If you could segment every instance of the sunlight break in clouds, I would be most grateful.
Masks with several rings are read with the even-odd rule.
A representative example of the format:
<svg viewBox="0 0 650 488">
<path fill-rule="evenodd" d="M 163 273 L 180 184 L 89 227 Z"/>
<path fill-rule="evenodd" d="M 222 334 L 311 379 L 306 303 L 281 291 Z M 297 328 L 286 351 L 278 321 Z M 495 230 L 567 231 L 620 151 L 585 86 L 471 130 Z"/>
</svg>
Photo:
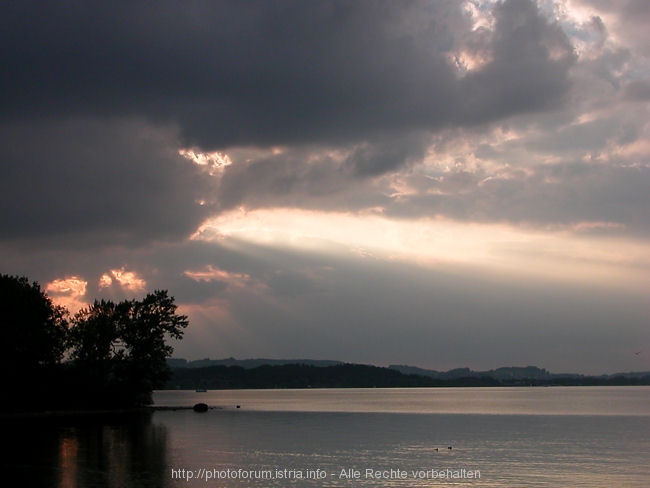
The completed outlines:
<svg viewBox="0 0 650 488">
<path fill-rule="evenodd" d="M 196 281 L 203 281 L 207 282 L 214 281 L 222 281 L 234 286 L 244 286 L 250 281 L 250 277 L 248 274 L 231 272 L 208 265 L 201 270 L 192 271 L 190 270 L 185 271 L 183 274 Z"/>
<path fill-rule="evenodd" d="M 101 276 L 98 283 L 98 287 L 102 289 L 110 287 L 114 283 L 116 283 L 124 289 L 133 292 L 145 291 L 147 284 L 145 280 L 140 277 L 134 272 L 125 270 L 125 266 L 119 269 L 113 269 Z"/>
<path fill-rule="evenodd" d="M 460 223 L 444 219 L 424 218 L 409 220 L 394 220 L 379 214 L 331 213 L 281 208 L 230 212 L 205 223 L 194 236 L 195 240 L 216 241 L 228 246 L 228 240 L 239 240 L 272 247 L 283 247 L 352 256 L 390 260 L 401 260 L 427 266 L 446 266 L 454 263 L 479 267 L 493 273 L 523 276 L 532 275 L 565 281 L 588 282 L 596 278 L 606 277 L 609 282 L 630 282 L 648 283 L 646 270 L 650 268 L 645 246 L 641 243 L 603 236 L 579 235 L 587 231 L 613 228 L 619 230 L 619 226 L 608 222 L 592 223 L 577 222 L 573 225 L 552 230 L 535 230 L 499 224 Z M 219 276 L 224 271 L 209 269 L 194 275 L 196 280 L 203 276 Z"/>
<path fill-rule="evenodd" d="M 263 292 L 267 288 L 265 284 L 253 278 L 249 274 L 243 273 L 238 273 L 227 271 L 211 265 L 208 265 L 203 268 L 198 270 L 186 270 L 183 274 L 195 281 L 200 282 L 219 282 L 226 283 L 229 289 L 246 289 L 253 292 Z"/>
<path fill-rule="evenodd" d="M 87 281 L 77 276 L 72 276 L 66 278 L 53 280 L 46 285 L 45 290 L 51 297 L 53 301 L 56 305 L 64 306 L 73 314 L 88 305 L 84 300 L 87 288 Z"/>
<path fill-rule="evenodd" d="M 180 149 L 178 152 L 181 156 L 193 162 L 199 166 L 206 167 L 209 174 L 212 175 L 222 170 L 233 163 L 228 154 L 219 152 L 206 153 L 189 149 Z"/>
</svg>

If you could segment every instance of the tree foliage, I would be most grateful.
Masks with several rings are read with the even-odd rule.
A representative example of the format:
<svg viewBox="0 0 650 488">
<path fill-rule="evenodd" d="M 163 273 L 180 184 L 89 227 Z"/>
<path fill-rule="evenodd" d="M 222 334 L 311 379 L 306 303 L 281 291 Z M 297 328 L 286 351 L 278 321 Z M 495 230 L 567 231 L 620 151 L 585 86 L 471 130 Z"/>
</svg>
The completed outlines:
<svg viewBox="0 0 650 488">
<path fill-rule="evenodd" d="M 58 373 L 58 369 L 66 347 L 67 325 L 67 313 L 65 309 L 54 305 L 36 282 L 32 283 L 25 277 L 2 274 L 0 278 L 0 323 L 3 335 L 3 350 L 0 356 L 0 369 L 3 373 L 3 388 L 11 392 L 12 400 L 1 408 L 7 410 L 22 410 L 34 403 L 39 395 L 50 395 L 52 380 Z"/>
<path fill-rule="evenodd" d="M 2 356 L 2 362 L 17 368 L 32 370 L 41 366 L 56 364 L 61 360 L 65 349 L 67 326 L 67 313 L 64 308 L 54 305 L 36 282 L 30 283 L 26 277 L 11 276 L 3 274 L 0 278 L 0 318 L 2 325 L 5 347 Z"/>
<path fill-rule="evenodd" d="M 168 339 L 180 340 L 188 323 L 187 316 L 177 314 L 177 306 L 165 290 L 157 290 L 140 300 L 124 300 L 118 303 L 108 300 L 98 300 L 72 317 L 64 308 L 53 304 L 37 283 L 31 283 L 24 277 L 0 275 L 0 319 L 6 344 L 0 364 L 5 375 L 5 386 L 11 389 L 16 403 L 3 409 L 76 408 L 104 408 L 137 406 L 151 403 L 152 390 L 163 387 L 170 376 L 166 360 L 174 351 Z"/>
<path fill-rule="evenodd" d="M 152 390 L 163 387 L 170 374 L 166 361 L 174 350 L 166 341 L 170 339 L 180 340 L 188 323 L 186 316 L 177 314 L 174 299 L 163 290 L 158 290 L 139 300 L 126 300 L 116 303 L 106 300 L 96 301 L 89 307 L 80 311 L 73 319 L 70 331 L 71 356 L 74 365 L 90 384 L 93 400 L 100 403 L 139 404 L 150 404 Z"/>
</svg>

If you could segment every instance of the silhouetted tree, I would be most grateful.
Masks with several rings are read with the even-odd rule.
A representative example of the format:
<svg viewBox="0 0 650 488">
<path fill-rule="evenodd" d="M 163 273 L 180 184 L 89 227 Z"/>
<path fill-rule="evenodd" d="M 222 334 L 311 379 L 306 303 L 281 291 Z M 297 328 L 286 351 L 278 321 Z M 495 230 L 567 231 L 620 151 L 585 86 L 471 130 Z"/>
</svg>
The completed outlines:
<svg viewBox="0 0 650 488">
<path fill-rule="evenodd" d="M 187 316 L 175 314 L 177 307 L 174 303 L 174 299 L 168 296 L 166 291 L 158 290 L 139 301 L 132 301 L 127 310 L 128 318 L 121 332 L 126 361 L 123 362 L 126 375 L 131 378 L 131 383 L 138 403 L 151 404 L 151 393 L 153 389 L 162 388 L 170 377 L 171 373 L 166 360 L 173 354 L 173 347 L 166 343 L 167 338 L 179 340 L 183 337 L 183 330 L 188 324 Z"/>
<path fill-rule="evenodd" d="M 104 300 L 96 301 L 92 305 L 79 311 L 72 320 L 73 325 L 70 329 L 68 341 L 72 363 L 70 370 L 70 375 L 76 386 L 75 391 L 71 392 L 75 399 L 75 403 L 81 406 L 97 405 L 108 400 L 115 401 L 115 392 L 119 390 L 119 386 L 116 375 L 117 371 L 117 362 L 123 359 L 124 354 L 120 338 L 120 330 L 125 320 L 125 310 L 128 306 L 128 301 L 117 307 L 113 302 Z"/>
<path fill-rule="evenodd" d="M 3 339 L 3 349 L 0 355 L 0 369 L 3 373 L 3 387 L 12 392 L 12 404 L 8 408 L 22 408 L 46 396 L 50 391 L 50 386 L 59 372 L 59 366 L 66 347 L 67 323 L 67 312 L 63 307 L 55 306 L 36 282 L 30 283 L 26 277 L 13 276 L 2 274 L 0 278 L 0 321 Z"/>
<path fill-rule="evenodd" d="M 188 322 L 186 316 L 177 314 L 174 299 L 163 290 L 158 290 L 139 300 L 126 300 L 116 304 L 107 300 L 96 301 L 89 307 L 80 311 L 74 318 L 70 334 L 71 356 L 78 381 L 87 385 L 87 400 L 98 406 L 131 406 L 151 403 L 151 394 L 154 389 L 163 387 L 170 375 L 166 360 L 173 353 L 173 348 L 165 342 L 168 338 L 181 339 Z"/>
</svg>

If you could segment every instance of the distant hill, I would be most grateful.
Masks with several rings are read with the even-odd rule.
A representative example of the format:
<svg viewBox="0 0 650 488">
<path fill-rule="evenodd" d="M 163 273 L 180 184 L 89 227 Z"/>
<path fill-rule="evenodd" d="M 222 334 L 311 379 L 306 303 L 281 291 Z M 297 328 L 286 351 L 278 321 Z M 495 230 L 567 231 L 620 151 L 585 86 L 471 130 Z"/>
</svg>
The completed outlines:
<svg viewBox="0 0 650 488">
<path fill-rule="evenodd" d="M 473 371 L 468 368 L 458 368 L 443 372 L 404 365 L 390 365 L 389 368 L 399 371 L 405 374 L 415 374 L 440 379 L 450 380 L 467 377 L 488 377 L 500 380 L 520 380 L 527 379 L 548 380 L 553 378 L 553 375 L 544 369 L 533 366 L 519 367 L 503 367 L 486 371 Z"/>
<path fill-rule="evenodd" d="M 490 378 L 498 381 L 506 385 L 519 383 L 524 384 L 590 384 L 604 384 L 625 383 L 625 380 L 639 380 L 650 377 L 650 372 L 623 372 L 593 376 L 574 373 L 552 373 L 545 369 L 534 366 L 516 367 L 504 367 L 483 371 L 475 371 L 468 368 L 457 368 L 444 372 L 405 365 L 390 365 L 388 369 L 393 369 L 406 374 L 414 374 L 429 377 L 434 379 L 451 381 L 466 378 Z"/>
<path fill-rule="evenodd" d="M 430 378 L 403 374 L 395 370 L 373 366 L 348 364 L 320 367 L 312 365 L 294 363 L 278 365 L 265 365 L 247 369 L 240 366 L 227 366 L 221 365 L 202 368 L 182 368 L 173 370 L 173 377 L 168 384 L 168 388 L 192 389 L 199 387 L 210 389 L 259 389 L 282 388 L 346 388 L 401 387 L 433 386 Z"/>
<path fill-rule="evenodd" d="M 232 358 L 217 360 L 188 361 L 181 359 L 173 359 L 169 362 L 173 375 L 167 384 L 170 389 L 193 389 L 199 387 L 212 389 L 281 388 L 352 388 L 397 387 L 509 386 L 566 386 L 599 385 L 650 385 L 650 372 L 618 373 L 612 375 L 588 376 L 577 374 L 553 374 L 544 369 L 533 366 L 519 367 L 504 367 L 486 371 L 473 371 L 468 368 L 459 368 L 443 372 L 402 365 L 393 365 L 388 368 L 326 360 L 280 360 L 258 359 L 237 360 Z"/>
<path fill-rule="evenodd" d="M 328 360 L 292 359 L 272 359 L 260 358 L 239 360 L 231 357 L 223 359 L 211 359 L 207 358 L 199 360 L 188 361 L 185 359 L 176 359 L 174 358 L 168 359 L 167 363 L 172 369 L 185 368 L 200 368 L 216 366 L 237 366 L 246 369 L 251 369 L 266 365 L 275 365 L 300 364 L 318 367 L 324 367 L 344 364 L 340 361 Z"/>
</svg>

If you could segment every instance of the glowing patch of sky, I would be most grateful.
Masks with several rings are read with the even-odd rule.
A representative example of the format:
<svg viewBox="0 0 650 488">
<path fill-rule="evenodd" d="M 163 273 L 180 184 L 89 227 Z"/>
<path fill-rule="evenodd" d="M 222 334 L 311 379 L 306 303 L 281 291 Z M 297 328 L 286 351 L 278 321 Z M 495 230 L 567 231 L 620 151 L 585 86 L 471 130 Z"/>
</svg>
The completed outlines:
<svg viewBox="0 0 650 488">
<path fill-rule="evenodd" d="M 257 244 L 392 260 L 403 260 L 424 265 L 444 265 L 454 263 L 477 266 L 502 274 L 531 275 L 569 281 L 583 282 L 605 277 L 610 283 L 632 281 L 648 283 L 647 270 L 650 266 L 645 247 L 642 243 L 604 236 L 593 236 L 588 233 L 595 230 L 621 230 L 620 224 L 605 222 L 580 222 L 554 230 L 539 231 L 496 224 L 463 224 L 442 219 L 428 218 L 413 220 L 395 220 L 376 214 L 329 213 L 291 209 L 273 209 L 246 211 L 241 209 L 220 216 L 205 223 L 192 238 L 200 240 L 219 240 L 227 246 L 229 239 L 241 240 Z"/>
<path fill-rule="evenodd" d="M 117 283 L 122 288 L 131 292 L 142 291 L 146 289 L 146 281 L 135 272 L 131 271 L 128 271 L 123 267 L 119 269 L 113 269 L 104 274 L 100 277 L 98 285 L 100 289 L 110 287 L 113 283 Z"/>
<path fill-rule="evenodd" d="M 217 172 L 223 170 L 223 168 L 232 164 L 232 161 L 228 154 L 218 152 L 206 153 L 190 149 L 180 149 L 178 152 L 181 156 L 191 161 L 200 166 L 205 166 L 208 170 L 209 174 L 213 175 Z"/>
<path fill-rule="evenodd" d="M 66 307 L 72 313 L 76 312 L 87 305 L 84 299 L 85 298 L 88 282 L 82 278 L 77 276 L 72 276 L 60 279 L 56 279 L 48 283 L 45 288 L 46 293 L 51 297 L 55 304 Z"/>
<path fill-rule="evenodd" d="M 196 281 L 202 281 L 207 282 L 214 281 L 218 281 L 226 283 L 231 287 L 246 287 L 253 288 L 263 286 L 262 284 L 257 282 L 253 279 L 248 274 L 231 272 L 209 265 L 208 265 L 198 270 L 185 270 L 184 275 Z"/>
</svg>

